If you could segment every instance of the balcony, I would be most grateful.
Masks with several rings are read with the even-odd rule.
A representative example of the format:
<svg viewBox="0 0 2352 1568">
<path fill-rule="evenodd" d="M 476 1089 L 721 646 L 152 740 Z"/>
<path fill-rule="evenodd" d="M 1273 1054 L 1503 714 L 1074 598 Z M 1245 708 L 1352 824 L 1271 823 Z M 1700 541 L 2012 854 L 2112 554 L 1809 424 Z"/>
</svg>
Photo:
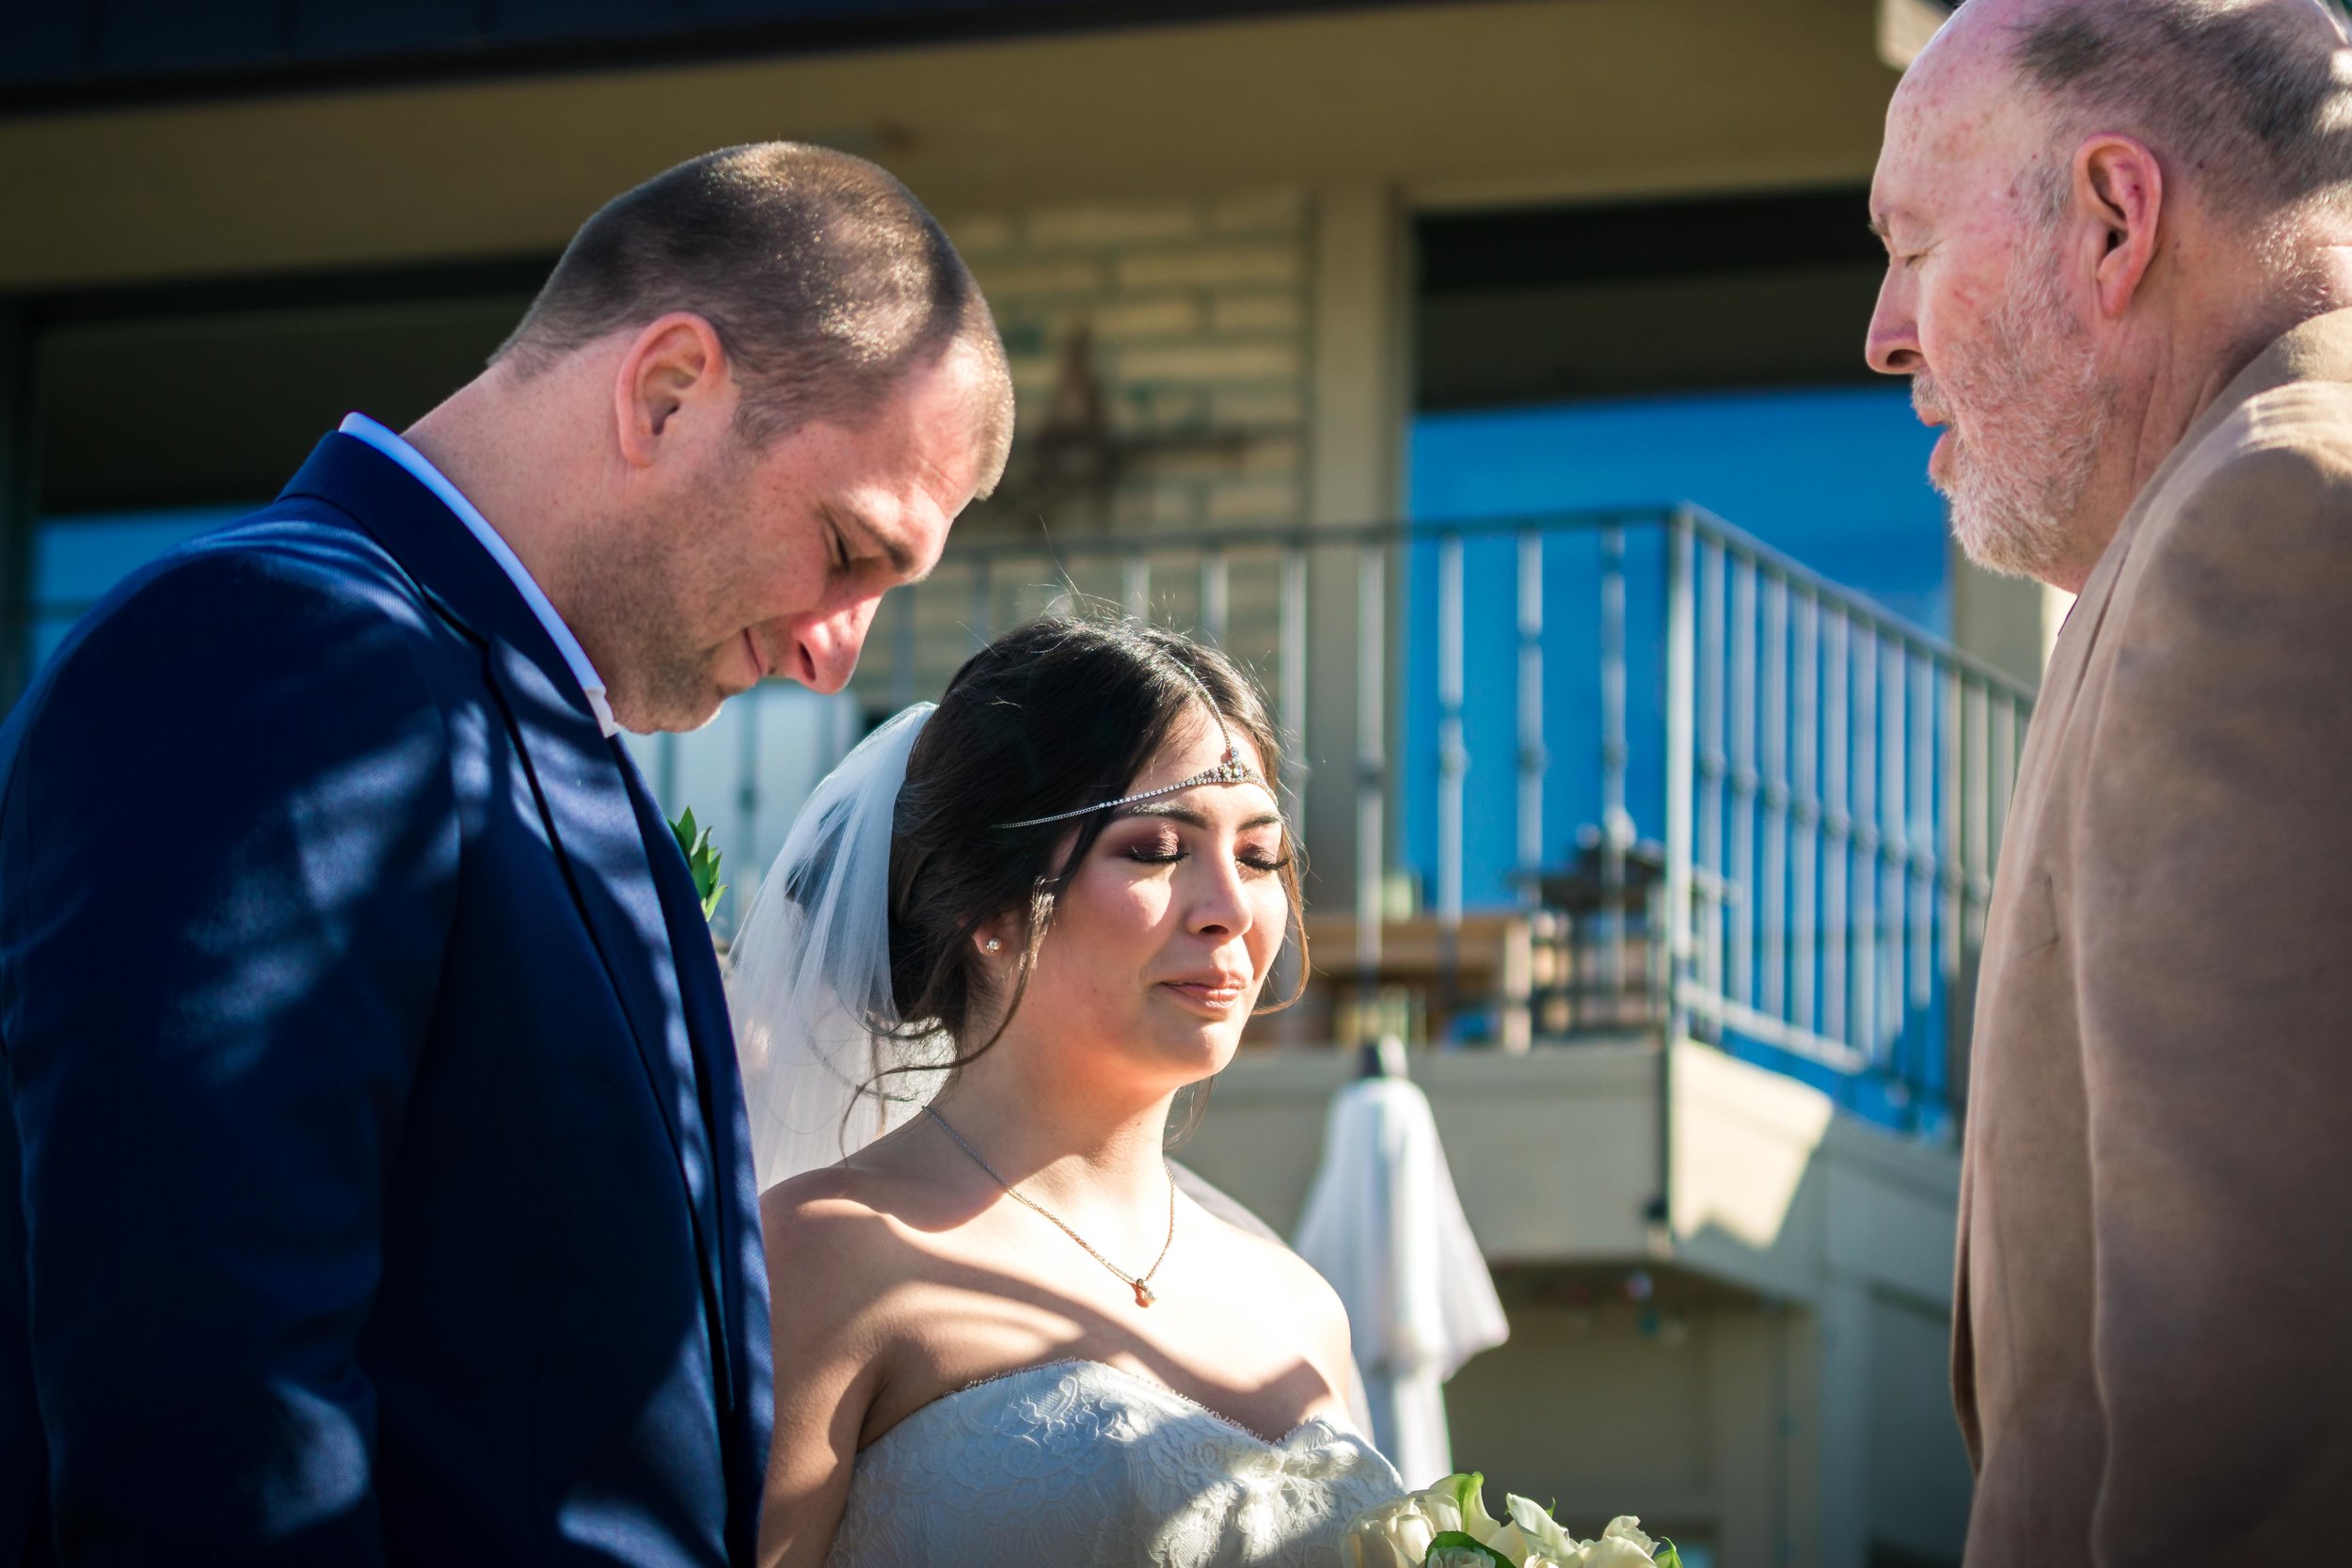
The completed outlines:
<svg viewBox="0 0 2352 1568">
<path fill-rule="evenodd" d="M 1314 867 L 1307 919 L 1314 967 L 1307 1003 L 1262 1022 L 1181 1157 L 1285 1230 L 1295 1223 L 1317 1159 L 1328 1099 L 1355 1069 L 1343 1044 L 1388 1030 L 1412 1037 L 1411 1075 L 1429 1094 L 1468 1215 L 1508 1308 L 1511 1341 L 1463 1368 L 1445 1394 L 1456 1451 L 1584 1519 L 1630 1510 L 1719 1561 L 1956 1562 L 1970 1491 L 1944 1372 L 1975 956 L 2032 693 L 1696 508 L 1663 508 L 1493 521 L 959 544 L 931 581 L 885 604 L 851 700 L 869 715 L 935 692 L 978 642 L 1025 615 L 1091 602 L 1215 640 L 1256 672 L 1297 752 L 1284 783 Z"/>
<path fill-rule="evenodd" d="M 938 692 L 971 650 L 1021 618 L 1082 605 L 1153 619 L 1217 642 L 1258 674 L 1296 752 L 1284 780 L 1313 870 L 1307 924 L 1314 968 L 1301 1006 L 1260 1022 L 1252 1044 L 1293 1047 L 1399 1034 L 1418 1044 L 1513 1053 L 1599 1042 L 1696 1041 L 1804 1083 L 1867 1121 L 1932 1138 L 1947 1136 L 1963 1106 L 1976 953 L 2031 692 L 1696 508 L 1663 508 L 1456 523 L 959 543 L 932 578 L 884 604 L 851 693 L 868 718 Z M 723 755 L 737 771 L 738 843 L 776 841 L 801 789 L 764 788 L 758 709 L 742 705 L 731 729 L 652 749 L 663 791 L 711 814 L 665 747 Z"/>
<path fill-rule="evenodd" d="M 1944 1384 L 1969 992 L 2030 693 L 1698 510 L 1662 508 L 1473 523 L 1021 541 L 961 538 L 932 579 L 886 602 L 852 692 L 829 699 L 780 682 L 733 702 L 707 731 L 633 741 L 669 809 L 691 805 L 717 830 L 739 910 L 811 786 L 873 717 L 938 689 L 980 641 L 1021 617 L 1088 601 L 1181 626 L 1222 644 L 1256 672 L 1298 746 L 1284 784 L 1315 868 L 1307 917 L 1314 965 L 1305 1005 L 1261 1022 L 1182 1157 L 1281 1228 L 1295 1224 L 1316 1159 L 1326 1104 L 1354 1069 L 1343 1044 L 1389 1030 L 1412 1037 L 1411 1074 L 1430 1094 L 1459 1192 L 1511 1315 L 1512 1340 L 1466 1367 L 1446 1392 L 1458 1453 L 1587 1520 L 1625 1509 L 1724 1561 L 1957 1561 L 1969 1485 Z M 62 627 L 102 573 L 66 549 L 158 523 L 79 521 L 48 542 L 38 626 Z"/>
</svg>

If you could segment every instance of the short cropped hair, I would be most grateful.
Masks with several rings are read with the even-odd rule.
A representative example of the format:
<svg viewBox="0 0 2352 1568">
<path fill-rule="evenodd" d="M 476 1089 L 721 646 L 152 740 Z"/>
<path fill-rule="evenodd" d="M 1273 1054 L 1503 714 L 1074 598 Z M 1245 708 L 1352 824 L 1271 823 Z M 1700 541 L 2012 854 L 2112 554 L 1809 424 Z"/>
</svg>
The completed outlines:
<svg viewBox="0 0 2352 1568">
<path fill-rule="evenodd" d="M 982 496 L 1000 479 L 1012 433 L 1014 402 L 1005 351 L 990 311 L 968 269 L 937 221 L 897 178 L 863 158 L 805 143 L 770 142 L 722 149 L 673 167 L 610 201 L 579 230 L 517 327 L 492 357 L 529 376 L 592 341 L 674 312 L 690 312 L 710 323 L 744 388 L 739 422 L 746 437 L 760 443 L 814 420 L 856 424 L 874 414 L 907 374 L 952 354 L 968 355 L 980 369 L 973 413 L 979 446 Z"/>
<path fill-rule="evenodd" d="M 2068 132 L 2117 131 L 2137 136 L 2183 168 L 2209 206 L 2230 216 L 2266 221 L 2293 211 L 2317 211 L 2339 220 L 2352 211 L 2352 60 L 2334 24 L 2340 12 L 2317 0 L 2312 17 L 2298 21 L 2265 0 L 2056 0 L 2014 29 L 2011 58 L 2023 78 L 2049 101 Z"/>
</svg>

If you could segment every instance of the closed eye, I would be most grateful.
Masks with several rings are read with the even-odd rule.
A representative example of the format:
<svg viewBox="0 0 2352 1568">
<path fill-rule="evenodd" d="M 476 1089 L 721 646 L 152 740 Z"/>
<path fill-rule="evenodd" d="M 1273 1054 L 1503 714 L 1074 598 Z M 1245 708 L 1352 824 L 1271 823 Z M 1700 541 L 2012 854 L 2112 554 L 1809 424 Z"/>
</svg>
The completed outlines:
<svg viewBox="0 0 2352 1568">
<path fill-rule="evenodd" d="M 1142 839 L 1128 846 L 1124 852 L 1130 860 L 1142 864 L 1172 864 L 1188 858 L 1189 852 L 1175 834 L 1163 837 Z M 1291 865 L 1291 857 L 1286 853 L 1257 847 L 1243 847 L 1235 852 L 1235 863 L 1252 873 L 1266 874 L 1277 873 Z"/>
<path fill-rule="evenodd" d="M 1262 873 L 1276 873 L 1287 868 L 1293 862 L 1286 846 L 1279 849 L 1258 846 L 1245 846 L 1236 851 L 1236 862 L 1248 869 Z"/>
<path fill-rule="evenodd" d="M 1163 839 L 1146 839 L 1132 845 L 1127 851 L 1129 858 L 1142 863 L 1156 864 L 1173 863 L 1184 858 L 1184 852 L 1180 842 L 1172 834 Z"/>
</svg>

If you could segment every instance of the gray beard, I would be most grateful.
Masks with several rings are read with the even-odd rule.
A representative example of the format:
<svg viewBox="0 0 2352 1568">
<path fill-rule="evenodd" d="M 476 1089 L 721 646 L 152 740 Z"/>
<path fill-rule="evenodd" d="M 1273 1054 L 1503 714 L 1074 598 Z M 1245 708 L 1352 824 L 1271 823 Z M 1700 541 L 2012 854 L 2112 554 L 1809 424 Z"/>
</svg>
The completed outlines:
<svg viewBox="0 0 2352 1568">
<path fill-rule="evenodd" d="M 2050 580 L 2074 555 L 2074 521 L 2115 420 L 2115 389 L 2102 377 L 2078 327 L 2066 311 L 2056 268 L 2043 268 L 2012 293 L 1989 324 L 1988 365 L 1961 386 L 1962 402 L 1979 413 L 1979 442 L 1963 445 L 1955 430 L 1948 475 L 1934 484 L 1949 502 L 1954 533 L 1969 561 L 1997 574 Z M 1929 381 L 1924 398 L 1934 398 L 1934 383 Z M 1915 377 L 1915 398 L 1924 396 Z"/>
</svg>

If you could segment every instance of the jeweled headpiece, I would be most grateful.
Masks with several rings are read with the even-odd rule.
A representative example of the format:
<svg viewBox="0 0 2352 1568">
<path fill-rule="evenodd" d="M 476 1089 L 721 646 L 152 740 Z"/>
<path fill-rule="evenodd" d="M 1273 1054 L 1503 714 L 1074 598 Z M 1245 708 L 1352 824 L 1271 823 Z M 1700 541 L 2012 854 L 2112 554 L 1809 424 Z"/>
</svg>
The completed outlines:
<svg viewBox="0 0 2352 1568">
<path fill-rule="evenodd" d="M 1224 741 L 1222 758 L 1217 765 L 1168 785 L 1057 814 L 993 825 L 1001 831 L 1045 825 L 1109 810 L 1213 784 L 1230 784 L 1252 782 L 1272 790 L 1254 768 L 1243 757 L 1218 706 L 1196 673 L 1179 661 L 1174 661 L 1194 686 Z"/>
</svg>

